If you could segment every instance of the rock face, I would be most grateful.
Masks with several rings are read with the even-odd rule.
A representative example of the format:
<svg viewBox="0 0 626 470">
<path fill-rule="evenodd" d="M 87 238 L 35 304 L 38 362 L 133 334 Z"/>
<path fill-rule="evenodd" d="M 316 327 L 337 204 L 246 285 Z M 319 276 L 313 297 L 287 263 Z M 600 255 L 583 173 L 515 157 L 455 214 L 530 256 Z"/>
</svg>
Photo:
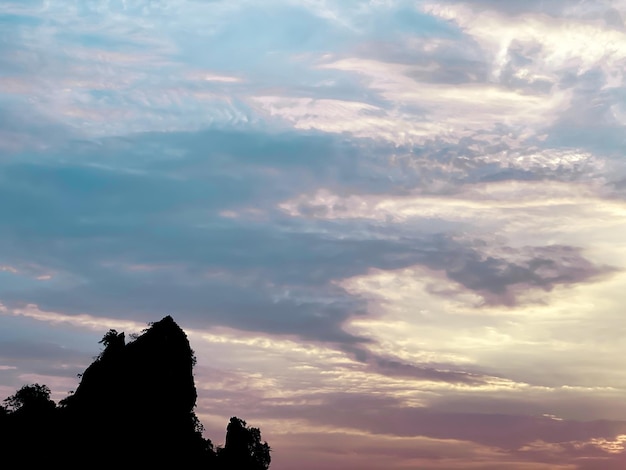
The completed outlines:
<svg viewBox="0 0 626 470">
<path fill-rule="evenodd" d="M 42 465 L 52 468 L 58 464 L 66 468 L 200 468 L 218 470 L 267 470 L 270 462 L 270 447 L 261 441 L 259 428 L 247 427 L 245 421 L 232 417 L 228 427 L 225 447 L 215 450 L 211 442 L 202 436 L 200 424 L 193 410 L 197 397 L 193 374 L 195 358 L 186 335 L 170 316 L 152 325 L 133 341 L 126 343 L 124 334 L 111 329 L 103 338 L 104 350 L 85 371 L 76 392 L 60 402 L 58 407 L 50 398 L 50 388 L 36 384 L 24 387 L 4 402 L 9 408 L 0 407 L 0 441 L 5 459 L 17 458 L 24 468 L 35 468 Z"/>
<path fill-rule="evenodd" d="M 105 345 L 104 351 L 85 371 L 76 393 L 63 401 L 63 411 L 66 416 L 68 438 L 77 444 L 76 452 L 86 457 L 101 454 L 103 449 L 111 450 L 117 455 L 125 455 L 125 461 L 139 465 L 172 463 L 189 465 L 212 460 L 214 455 L 198 429 L 199 424 L 193 410 L 197 396 L 193 375 L 194 357 L 185 332 L 168 316 L 153 325 L 134 341 L 126 344 L 124 334 L 111 330 L 102 341 Z"/>
</svg>

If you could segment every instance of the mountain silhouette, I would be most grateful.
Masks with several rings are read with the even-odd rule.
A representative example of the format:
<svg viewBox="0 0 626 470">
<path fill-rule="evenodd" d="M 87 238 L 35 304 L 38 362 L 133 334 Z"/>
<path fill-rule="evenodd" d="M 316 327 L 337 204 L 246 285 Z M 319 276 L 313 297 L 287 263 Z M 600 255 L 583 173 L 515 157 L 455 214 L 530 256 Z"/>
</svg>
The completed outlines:
<svg viewBox="0 0 626 470">
<path fill-rule="evenodd" d="M 0 407 L 0 447 L 4 449 L 3 458 L 13 457 L 27 466 L 60 464 L 65 467 L 142 468 L 150 467 L 199 468 L 222 470 L 266 470 L 270 463 L 270 448 L 261 438 L 260 429 L 250 427 L 241 419 L 233 417 L 228 424 L 225 447 L 215 449 L 211 441 L 202 436 L 202 426 L 194 412 L 197 395 L 193 374 L 195 357 L 185 333 L 169 315 L 146 329 L 141 335 L 127 343 L 123 332 L 109 330 L 102 339 L 103 351 L 85 371 L 75 392 L 57 404 L 50 400 L 50 389 L 43 384 L 26 385 L 4 401 L 6 407 Z"/>
</svg>

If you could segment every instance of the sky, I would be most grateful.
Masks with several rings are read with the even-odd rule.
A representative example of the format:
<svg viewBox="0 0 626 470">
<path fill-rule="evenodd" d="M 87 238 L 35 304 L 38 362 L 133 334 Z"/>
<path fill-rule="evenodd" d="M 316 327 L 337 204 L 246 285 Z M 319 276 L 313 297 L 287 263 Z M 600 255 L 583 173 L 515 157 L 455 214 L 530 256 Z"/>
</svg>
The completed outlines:
<svg viewBox="0 0 626 470">
<path fill-rule="evenodd" d="M 29 382 L 47 384 L 58 401 L 78 386 L 78 375 L 102 349 L 98 342 L 110 327 L 130 334 L 169 314 L 187 333 L 196 355 L 197 412 L 214 444 L 221 444 L 230 415 L 259 427 L 272 448 L 272 470 L 597 470 L 626 468 L 626 321 L 626 50 L 626 0 L 263 0 L 3 0 L 0 4 L 0 398 Z"/>
</svg>

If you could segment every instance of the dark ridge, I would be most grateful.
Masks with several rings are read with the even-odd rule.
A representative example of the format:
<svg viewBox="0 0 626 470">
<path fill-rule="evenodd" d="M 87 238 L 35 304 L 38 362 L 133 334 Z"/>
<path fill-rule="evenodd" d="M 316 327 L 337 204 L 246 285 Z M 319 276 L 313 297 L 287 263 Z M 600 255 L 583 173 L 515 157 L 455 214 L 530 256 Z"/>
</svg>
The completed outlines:
<svg viewBox="0 0 626 470">
<path fill-rule="evenodd" d="M 4 401 L 5 407 L 0 407 L 0 438 L 6 462 L 14 458 L 27 468 L 36 465 L 61 465 L 67 468 L 98 468 L 103 465 L 118 468 L 140 467 L 199 468 L 221 470 L 266 470 L 270 463 L 270 448 L 261 438 L 260 429 L 250 427 L 241 419 L 233 417 L 228 424 L 225 447 L 216 449 L 210 440 L 202 437 L 202 426 L 194 412 L 197 395 L 193 375 L 195 357 L 185 333 L 169 315 L 152 325 L 133 341 L 126 343 L 125 335 L 114 330 L 107 332 L 102 339 L 103 351 L 84 372 L 76 392 L 57 404 L 51 400 L 49 387 L 40 384 L 26 385 Z"/>
</svg>

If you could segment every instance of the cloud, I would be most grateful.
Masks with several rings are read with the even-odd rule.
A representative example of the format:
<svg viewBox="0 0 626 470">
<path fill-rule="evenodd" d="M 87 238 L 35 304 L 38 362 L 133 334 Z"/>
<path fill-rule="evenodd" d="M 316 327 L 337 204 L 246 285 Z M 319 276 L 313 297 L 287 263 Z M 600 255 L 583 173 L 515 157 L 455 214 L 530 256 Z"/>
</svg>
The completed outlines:
<svg viewBox="0 0 626 470">
<path fill-rule="evenodd" d="M 504 14 L 517 16 L 527 14 L 542 14 L 554 17 L 567 17 L 594 19 L 599 19 L 606 18 L 607 11 L 611 17 L 615 14 L 614 10 L 623 5 L 623 0 L 601 0 L 591 5 L 584 1 L 578 1 L 556 0 L 550 2 L 546 2 L 542 0 L 532 0 L 522 3 L 511 1 L 485 0 L 468 0 L 459 2 L 455 0 L 441 0 L 436 3 L 444 5 L 452 5 L 460 3 L 476 12 L 483 12 L 486 10 L 494 10 Z M 607 19 L 607 24 L 611 21 Z"/>
<path fill-rule="evenodd" d="M 13 222 L 0 231 L 5 244 L 16 248 L 3 256 L 19 270 L 31 263 L 35 253 L 41 275 L 55 274 L 44 287 L 35 279 L 6 284 L 1 295 L 7 305 L 37 304 L 44 310 L 122 315 L 132 310 L 147 321 L 157 311 L 174 314 L 182 312 L 245 329 L 296 334 L 327 341 L 355 341 L 340 329 L 344 320 L 359 311 L 359 303 L 329 281 L 362 272 L 369 267 L 393 268 L 412 263 L 416 257 L 404 247 L 382 240 L 343 240 L 331 234 L 315 233 L 273 210 L 273 201 L 309 180 L 312 184 L 329 172 L 322 159 L 349 159 L 351 148 L 345 154 L 335 149 L 336 142 L 325 137 L 284 135 L 268 138 L 258 134 L 212 132 L 169 137 L 168 143 L 145 137 L 143 151 L 161 146 L 161 152 L 146 158 L 135 150 L 125 156 L 109 157 L 114 152 L 136 147 L 137 142 L 111 140 L 104 149 L 89 145 L 61 161 L 12 163 L 5 166 L 1 197 L 17 201 L 0 209 L 2 217 Z M 222 217 L 224 210 L 247 206 L 254 199 L 261 214 L 259 220 Z M 89 164 L 81 162 L 82 151 L 93 152 Z M 216 161 L 221 161 L 219 171 L 214 170 Z M 252 148 L 256 151 L 254 159 L 249 159 Z M 271 184 L 275 193 L 264 191 Z M 297 177 L 285 179 L 286 173 Z"/>
<path fill-rule="evenodd" d="M 568 6 L 574 3 L 582 3 L 580 2 L 570 2 L 557 0 L 552 2 L 547 3 L 541 0 L 530 0 L 522 4 L 512 1 L 484 0 L 472 0 L 459 2 L 454 0 L 441 0 L 436 4 L 449 5 L 452 9 L 460 3 L 478 13 L 483 13 L 486 11 L 493 10 L 510 15 L 516 15 L 532 13 L 540 13 L 549 14 L 552 16 L 562 15 Z"/>
<path fill-rule="evenodd" d="M 580 255 L 580 250 L 565 246 L 552 246 L 548 247 L 526 247 L 517 253 L 510 249 L 508 255 L 521 258 L 522 262 L 511 262 L 503 258 L 482 255 L 476 252 L 470 252 L 466 254 L 450 253 L 449 264 L 445 269 L 448 277 L 468 288 L 480 292 L 485 292 L 487 302 L 506 303 L 515 303 L 514 293 L 516 289 L 532 288 L 537 287 L 548 290 L 559 284 L 567 284 L 587 281 L 591 278 L 611 272 L 610 268 L 596 266 Z"/>
<path fill-rule="evenodd" d="M 625 426 L 624 422 L 597 421 L 590 422 L 555 420 L 550 417 L 467 413 L 432 412 L 425 408 L 409 408 L 385 399 L 348 394 L 325 396 L 323 405 L 303 405 L 296 409 L 273 407 L 266 412 L 271 416 L 306 417 L 312 425 L 327 426 L 337 429 L 355 429 L 387 438 L 394 436 L 406 438 L 411 437 L 418 442 L 423 438 L 430 439 L 470 443 L 488 448 L 494 453 L 501 452 L 500 458 L 521 462 L 553 463 L 577 465 L 578 459 L 595 458 L 620 461 L 619 444 Z M 431 442 L 429 458 L 451 457 L 455 453 L 441 442 L 441 448 L 435 442 Z M 332 408 L 333 413 L 325 413 Z"/>
<path fill-rule="evenodd" d="M 434 228 L 430 240 L 424 235 L 414 249 L 416 262 L 436 271 L 443 271 L 448 278 L 471 290 L 481 293 L 486 303 L 515 304 L 516 293 L 528 289 L 539 288 L 550 291 L 556 285 L 588 281 L 611 272 L 613 268 L 595 264 L 584 257 L 580 248 L 561 244 L 545 246 L 504 246 L 499 250 L 493 240 L 481 240 L 481 236 L 456 238 L 443 236 L 436 229 L 446 227 L 445 222 L 457 221 L 456 230 L 467 229 L 467 222 L 478 215 L 486 220 L 486 224 L 502 220 L 496 208 L 502 203 L 503 216 L 505 211 L 509 214 L 519 204 L 524 207 L 523 212 L 535 203 L 528 201 L 505 201 L 505 191 L 497 196 L 498 201 L 490 200 L 485 204 L 481 196 L 449 197 L 427 197 L 416 195 L 395 197 L 372 195 L 354 195 L 344 198 L 322 191 L 313 196 L 304 196 L 292 201 L 282 203 L 280 207 L 286 212 L 294 216 L 347 221 L 362 218 L 387 227 L 393 227 L 397 233 L 404 234 L 407 228 L 414 233 L 417 228 L 425 233 Z M 548 199 L 542 198 L 537 206 L 552 205 Z M 562 206 L 565 201 L 555 199 L 555 204 Z M 480 214 L 484 208 L 488 213 Z"/>
<path fill-rule="evenodd" d="M 537 132 L 537 124 L 543 125 L 555 119 L 569 101 L 567 92 L 552 91 L 550 95 L 534 93 L 530 94 L 489 84 L 473 83 L 460 84 L 430 83 L 412 78 L 411 74 L 418 73 L 420 68 L 379 61 L 351 58 L 320 65 L 321 68 L 360 74 L 366 78 L 365 86 L 379 95 L 383 102 L 378 106 L 363 102 L 277 96 L 260 96 L 252 98 L 261 110 L 272 116 L 278 116 L 290 122 L 298 129 L 318 129 L 326 132 L 341 133 L 346 132 L 359 137 L 388 140 L 398 145 L 416 145 L 438 137 L 453 142 L 501 124 L 514 129 Z"/>
<path fill-rule="evenodd" d="M 454 21 L 465 30 L 467 34 L 480 43 L 486 53 L 492 54 L 493 66 L 492 74 L 496 80 L 506 71 L 508 66 L 515 66 L 519 77 L 543 77 L 554 82 L 555 78 L 571 73 L 579 75 L 596 68 L 608 75 L 620 74 L 621 65 L 625 59 L 624 36 L 622 31 L 609 28 L 603 22 L 599 23 L 587 17 L 553 17 L 529 13 L 515 17 L 505 17 L 494 11 L 485 11 L 478 15 L 461 2 L 444 7 L 434 4 L 426 9 L 434 14 Z M 517 58 L 522 60 L 516 64 L 511 61 Z M 512 2 L 504 2 L 506 6 Z"/>
<path fill-rule="evenodd" d="M 367 365 L 370 372 L 387 376 L 404 378 L 420 382 L 441 382 L 463 386 L 479 386 L 489 383 L 491 379 L 498 382 L 499 378 L 488 376 L 475 371 L 467 371 L 467 364 L 452 364 L 425 362 L 417 364 L 388 355 L 380 355 L 368 350 L 366 346 L 354 345 L 343 345 L 342 350 L 354 356 L 356 360 Z"/>
<path fill-rule="evenodd" d="M 26 106 L 60 125 L 70 127 L 89 138 L 153 130 L 200 128 L 216 122 L 247 122 L 246 108 L 232 103 L 230 87 L 239 82 L 216 80 L 198 82 L 187 77 L 198 69 L 191 64 L 181 67 L 174 38 L 178 30 L 163 27 L 165 17 L 176 18 L 199 7 L 191 1 L 184 5 L 170 2 L 110 2 L 106 4 L 70 6 L 62 2 L 51 1 L 43 5 L 22 5 L 18 14 L 38 21 L 24 22 L 8 21 L 7 26 L 14 34 L 6 36 L 0 44 L 0 61 L 4 61 L 5 81 L 22 84 L 18 87 L 4 88 L 4 97 Z M 224 77 L 228 75 L 214 70 L 204 76 Z M 11 15 L 16 5 L 6 5 L 4 15 Z M 155 36 L 154 29 L 158 23 L 161 34 Z M 206 4 L 203 9 L 220 9 Z M 29 91 L 27 99 L 23 96 L 25 89 Z"/>
</svg>

